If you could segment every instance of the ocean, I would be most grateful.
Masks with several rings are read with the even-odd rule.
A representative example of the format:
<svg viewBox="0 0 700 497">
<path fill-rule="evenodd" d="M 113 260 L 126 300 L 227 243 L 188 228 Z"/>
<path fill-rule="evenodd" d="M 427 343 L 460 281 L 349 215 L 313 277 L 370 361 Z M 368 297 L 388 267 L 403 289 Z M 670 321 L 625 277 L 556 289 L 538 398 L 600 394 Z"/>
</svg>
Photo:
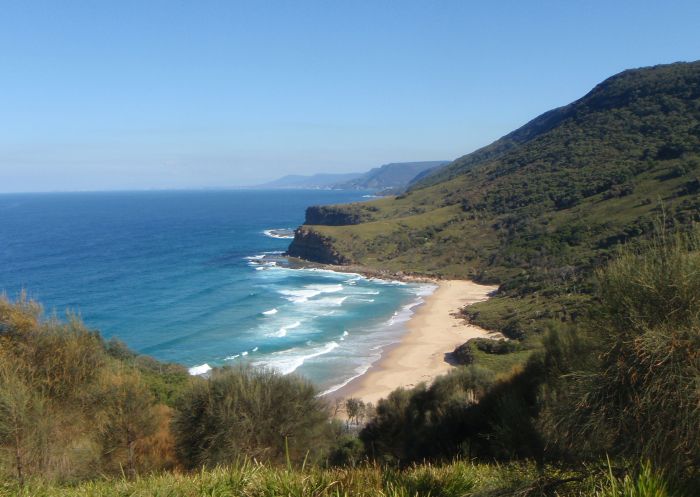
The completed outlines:
<svg viewBox="0 0 700 497">
<path fill-rule="evenodd" d="M 429 285 L 369 279 L 356 274 L 289 266 L 282 255 L 290 242 L 291 230 L 303 222 L 306 206 L 363 200 L 367 192 L 308 190 L 234 190 L 226 191 L 200 191 L 22 194 L 0 194 L 0 289 L 13 299 L 23 290 L 43 304 L 47 312 L 63 317 L 68 309 L 80 315 L 88 327 L 99 330 L 105 338 L 116 337 L 136 351 L 162 360 L 180 363 L 199 374 L 211 367 L 246 363 L 306 376 L 323 392 L 333 391 L 366 371 L 387 345 L 398 341 L 413 310 L 434 288 Z"/>
</svg>

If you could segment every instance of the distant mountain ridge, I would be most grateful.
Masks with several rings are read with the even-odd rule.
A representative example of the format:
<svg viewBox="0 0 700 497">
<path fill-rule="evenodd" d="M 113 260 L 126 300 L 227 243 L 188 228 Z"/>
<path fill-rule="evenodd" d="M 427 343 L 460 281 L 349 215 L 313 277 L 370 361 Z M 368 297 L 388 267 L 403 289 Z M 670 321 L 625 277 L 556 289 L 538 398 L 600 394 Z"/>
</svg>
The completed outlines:
<svg viewBox="0 0 700 497">
<path fill-rule="evenodd" d="M 371 170 L 359 177 L 335 185 L 335 188 L 342 189 L 376 190 L 399 189 L 403 189 L 410 185 L 416 177 L 421 176 L 427 172 L 435 170 L 447 164 L 451 161 L 442 160 L 444 161 L 424 161 L 414 162 L 392 163 L 386 164 Z"/>
<path fill-rule="evenodd" d="M 450 161 L 422 161 L 418 162 L 394 163 L 386 164 L 364 173 L 322 173 L 311 175 L 288 175 L 270 182 L 255 186 L 255 188 L 284 189 L 302 189 L 307 188 L 316 189 L 357 190 L 376 190 L 382 193 L 391 193 L 403 191 L 412 184 L 416 179 L 441 167 L 447 165 Z"/>
<path fill-rule="evenodd" d="M 286 189 L 301 189 L 306 188 L 310 189 L 333 188 L 333 185 L 355 179 L 361 177 L 363 173 L 321 173 L 312 175 L 288 175 L 270 182 L 255 186 L 255 188 Z"/>
</svg>

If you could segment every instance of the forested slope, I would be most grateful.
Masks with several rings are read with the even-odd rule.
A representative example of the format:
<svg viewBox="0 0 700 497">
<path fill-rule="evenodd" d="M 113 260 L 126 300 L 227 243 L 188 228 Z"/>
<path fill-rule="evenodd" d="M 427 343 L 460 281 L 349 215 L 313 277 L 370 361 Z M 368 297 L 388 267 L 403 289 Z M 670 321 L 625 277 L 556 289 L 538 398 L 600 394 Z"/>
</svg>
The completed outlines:
<svg viewBox="0 0 700 497">
<path fill-rule="evenodd" d="M 609 258 L 617 245 L 648 232 L 654 219 L 663 217 L 666 222 L 687 225 L 700 218 L 700 62 L 671 64 L 625 71 L 602 82 L 582 98 L 569 105 L 548 112 L 492 144 L 463 157 L 421 181 L 406 194 L 374 202 L 324 208 L 329 219 L 349 219 L 344 226 L 327 226 L 318 215 L 312 220 L 318 224 L 301 226 L 288 252 L 294 256 L 313 258 L 308 241 L 312 238 L 326 246 L 325 254 L 335 254 L 338 263 L 356 263 L 393 270 L 501 283 L 500 296 L 473 309 L 472 318 L 486 326 L 500 328 L 515 338 L 534 329 L 542 330 L 547 319 L 574 320 L 591 291 L 591 271 Z"/>
</svg>

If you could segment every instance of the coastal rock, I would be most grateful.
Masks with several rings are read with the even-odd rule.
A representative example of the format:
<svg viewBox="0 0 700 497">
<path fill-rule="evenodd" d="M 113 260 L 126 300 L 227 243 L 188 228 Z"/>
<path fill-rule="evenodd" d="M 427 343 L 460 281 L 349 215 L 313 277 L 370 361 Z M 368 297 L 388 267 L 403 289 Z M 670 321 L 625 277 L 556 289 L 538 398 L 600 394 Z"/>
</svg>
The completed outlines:
<svg viewBox="0 0 700 497">
<path fill-rule="evenodd" d="M 295 231 L 294 239 L 288 248 L 287 255 L 318 263 L 340 265 L 348 264 L 352 262 L 334 249 L 332 240 L 306 227 L 302 226 Z"/>
</svg>

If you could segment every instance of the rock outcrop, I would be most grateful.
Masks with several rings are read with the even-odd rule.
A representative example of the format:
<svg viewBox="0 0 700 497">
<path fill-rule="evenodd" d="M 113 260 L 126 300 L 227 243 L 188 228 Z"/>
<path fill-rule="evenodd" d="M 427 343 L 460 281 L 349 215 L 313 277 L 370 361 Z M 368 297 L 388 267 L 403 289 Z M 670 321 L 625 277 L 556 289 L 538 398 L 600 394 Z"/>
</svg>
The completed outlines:
<svg viewBox="0 0 700 497">
<path fill-rule="evenodd" d="M 332 242 L 330 239 L 306 227 L 302 226 L 295 231 L 295 236 L 287 251 L 287 255 L 318 263 L 339 265 L 348 264 L 352 262 L 334 249 Z"/>
</svg>

